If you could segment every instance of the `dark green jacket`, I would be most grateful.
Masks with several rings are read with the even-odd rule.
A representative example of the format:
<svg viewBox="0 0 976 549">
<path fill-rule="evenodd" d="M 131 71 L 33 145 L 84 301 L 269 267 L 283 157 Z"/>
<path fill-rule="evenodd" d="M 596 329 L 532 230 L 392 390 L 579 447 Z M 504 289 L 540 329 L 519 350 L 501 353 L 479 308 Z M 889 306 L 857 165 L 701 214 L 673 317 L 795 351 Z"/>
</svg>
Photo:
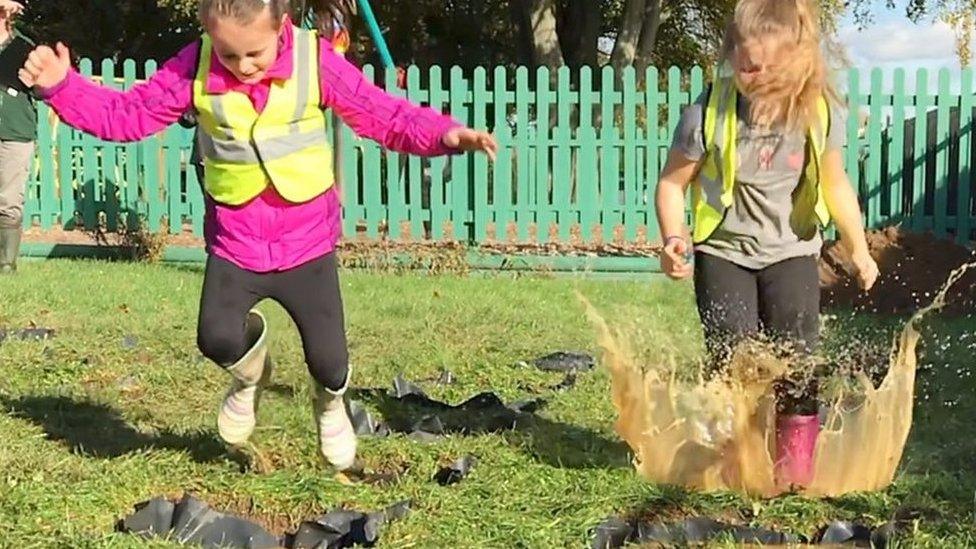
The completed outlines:
<svg viewBox="0 0 976 549">
<path fill-rule="evenodd" d="M 34 99 L 31 95 L 13 90 L 0 86 L 0 115 L 0 140 L 9 141 L 26 142 L 36 140 L 37 128 L 37 116 Z M 33 45 L 35 43 L 15 29 L 11 38 L 20 37 Z M 0 51 L 10 43 L 10 40 L 0 46 Z"/>
</svg>

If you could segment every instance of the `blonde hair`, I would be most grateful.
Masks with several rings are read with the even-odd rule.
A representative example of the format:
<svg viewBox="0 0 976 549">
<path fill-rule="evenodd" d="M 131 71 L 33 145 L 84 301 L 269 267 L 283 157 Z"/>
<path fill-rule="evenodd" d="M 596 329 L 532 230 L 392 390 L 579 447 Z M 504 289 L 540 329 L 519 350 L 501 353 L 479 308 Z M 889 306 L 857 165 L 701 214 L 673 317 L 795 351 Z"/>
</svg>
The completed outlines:
<svg viewBox="0 0 976 549">
<path fill-rule="evenodd" d="M 215 17 L 219 18 L 230 17 L 242 24 L 249 24 L 268 7 L 271 13 L 272 24 L 276 26 L 284 14 L 288 13 L 289 7 L 289 0 L 201 0 L 198 9 L 198 16 L 201 23 L 206 28 L 210 19 Z"/>
<path fill-rule="evenodd" d="M 785 122 L 788 128 L 805 130 L 817 120 L 817 103 L 820 96 L 836 103 L 838 95 L 829 80 L 829 73 L 821 41 L 819 9 L 813 0 L 739 0 L 726 31 L 721 53 L 722 64 L 731 63 L 736 47 L 749 39 L 762 40 L 774 46 L 775 61 L 741 90 L 750 101 L 750 115 L 755 121 Z"/>
</svg>

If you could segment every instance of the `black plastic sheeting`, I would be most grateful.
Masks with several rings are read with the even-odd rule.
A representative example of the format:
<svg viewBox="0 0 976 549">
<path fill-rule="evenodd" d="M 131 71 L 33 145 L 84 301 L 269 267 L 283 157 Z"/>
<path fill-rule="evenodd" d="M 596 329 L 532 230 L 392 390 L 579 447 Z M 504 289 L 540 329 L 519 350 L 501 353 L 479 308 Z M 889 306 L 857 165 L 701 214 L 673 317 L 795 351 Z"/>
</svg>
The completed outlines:
<svg viewBox="0 0 976 549">
<path fill-rule="evenodd" d="M 373 546 L 379 540 L 381 527 L 386 523 L 406 516 L 410 509 L 410 501 L 403 501 L 378 512 L 366 513 L 349 510 L 336 510 L 312 520 L 303 522 L 294 535 L 287 537 L 285 547 L 293 549 L 335 549 L 360 546 Z"/>
<path fill-rule="evenodd" d="M 280 546 L 280 540 L 259 525 L 245 519 L 219 512 L 210 508 L 208 504 L 187 494 L 181 501 L 174 503 L 159 497 L 136 506 L 136 512 L 122 520 L 117 529 L 120 531 L 139 535 L 147 539 L 160 538 L 183 544 L 194 544 L 209 548 L 228 547 L 252 549 L 260 549 Z"/>
<path fill-rule="evenodd" d="M 895 521 L 890 521 L 873 530 L 865 525 L 844 521 L 835 521 L 822 529 L 815 538 L 819 544 L 847 544 L 878 549 L 885 549 L 899 533 L 899 524 Z"/>
<path fill-rule="evenodd" d="M 572 373 L 592 370 L 595 366 L 595 359 L 590 355 L 582 352 L 564 351 L 558 351 L 535 359 L 530 362 L 541 370 L 546 371 Z"/>
<path fill-rule="evenodd" d="M 350 417 L 357 435 L 385 437 L 394 432 L 402 433 L 421 441 L 433 441 L 451 433 L 469 434 L 504 431 L 516 428 L 519 421 L 534 413 L 547 403 L 544 398 L 526 398 L 506 404 L 493 392 L 480 393 L 457 405 L 453 405 L 430 398 L 420 386 L 398 374 L 394 380 L 392 393 L 385 393 L 386 397 L 404 405 L 426 412 L 405 422 L 400 418 L 392 418 L 386 423 L 373 417 L 359 401 L 350 400 L 348 405 Z M 568 390 L 576 385 L 578 373 L 594 369 L 595 361 L 591 355 L 578 352 L 558 351 L 531 361 L 541 370 L 564 373 L 564 380 L 547 388 L 555 392 Z M 444 385 L 453 383 L 455 379 L 451 372 L 443 370 L 434 382 Z M 375 388 L 367 392 L 377 392 Z"/>
<path fill-rule="evenodd" d="M 457 460 L 449 466 L 441 468 L 435 475 L 434 478 L 441 486 L 446 486 L 459 482 L 469 474 L 471 470 L 477 463 L 477 458 L 471 455 L 465 455 Z"/>
<path fill-rule="evenodd" d="M 655 543 L 676 544 L 701 543 L 720 538 L 729 539 L 737 543 L 772 545 L 780 545 L 799 541 L 788 535 L 768 530 L 731 525 L 703 517 L 697 517 L 670 524 L 640 522 L 634 523 L 625 521 L 619 518 L 612 518 L 598 526 L 595 530 L 591 546 L 594 549 L 605 549 L 622 547 L 630 543 Z"/>
<path fill-rule="evenodd" d="M 549 388 L 554 391 L 562 391 L 567 390 L 575 386 L 577 379 L 576 372 L 571 372 L 566 374 L 563 380 L 559 383 Z"/>
<path fill-rule="evenodd" d="M 358 401 L 350 400 L 348 404 L 348 410 L 351 422 L 357 436 L 369 436 L 384 437 L 390 434 L 389 428 L 385 425 L 375 420 L 372 416 Z"/>
<path fill-rule="evenodd" d="M 858 523 L 836 521 L 822 528 L 813 536 L 806 537 L 759 528 L 728 524 L 705 517 L 695 517 L 672 523 L 652 523 L 640 521 L 628 521 L 614 516 L 594 528 L 591 549 L 616 549 L 632 543 L 641 544 L 653 543 L 678 545 L 723 540 L 741 544 L 780 545 L 801 543 L 831 545 L 849 545 L 857 547 L 872 547 L 876 549 L 885 549 L 898 533 L 900 525 L 894 520 L 874 529 Z"/>
<path fill-rule="evenodd" d="M 25 341 L 30 340 L 46 340 L 54 337 L 55 330 L 48 328 L 43 328 L 31 327 L 33 328 L 15 329 L 0 328 L 0 343 L 7 339 L 16 339 Z"/>
<path fill-rule="evenodd" d="M 356 400 L 349 401 L 350 418 L 357 435 L 384 437 L 393 432 L 404 433 L 417 440 L 436 440 L 450 433 L 468 434 L 494 432 L 514 429 L 520 420 L 524 420 L 544 404 L 543 399 L 528 399 L 506 404 L 493 392 L 480 393 L 457 405 L 453 405 L 428 397 L 420 387 L 398 374 L 393 383 L 393 393 L 387 397 L 423 412 L 413 419 L 394 418 L 392 422 L 386 423 L 377 420 Z"/>
<path fill-rule="evenodd" d="M 334 510 L 315 518 L 302 522 L 294 533 L 278 538 L 255 522 L 214 510 L 207 503 L 186 494 L 179 502 L 172 502 L 160 497 L 136 505 L 134 513 L 119 521 L 116 531 L 142 536 L 146 539 L 158 538 L 178 543 L 216 549 L 261 549 L 285 547 L 291 549 L 336 549 L 374 545 L 379 539 L 382 526 L 388 522 L 402 518 L 410 511 L 410 501 L 403 501 L 377 512 L 364 512 L 344 509 Z"/>
</svg>

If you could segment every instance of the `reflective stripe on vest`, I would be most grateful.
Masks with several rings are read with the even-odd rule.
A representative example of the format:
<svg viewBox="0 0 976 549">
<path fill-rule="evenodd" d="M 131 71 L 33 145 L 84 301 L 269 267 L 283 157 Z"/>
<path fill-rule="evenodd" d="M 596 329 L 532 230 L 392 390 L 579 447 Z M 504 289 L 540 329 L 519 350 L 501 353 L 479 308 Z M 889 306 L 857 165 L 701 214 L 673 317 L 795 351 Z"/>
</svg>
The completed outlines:
<svg viewBox="0 0 976 549">
<path fill-rule="evenodd" d="M 732 203 L 736 180 L 738 114 L 737 116 L 738 91 L 729 78 L 717 79 L 710 92 L 704 112 L 703 136 L 705 155 L 692 187 L 692 207 L 694 219 L 693 241 L 698 244 L 708 239 L 721 224 Z M 820 97 L 817 107 L 817 123 L 810 128 L 807 141 L 806 160 L 794 199 L 790 220 L 791 227 L 800 239 L 807 240 L 814 238 L 820 229 L 829 223 L 830 217 L 822 191 L 820 163 L 826 144 L 826 136 L 829 123 L 829 109 L 825 99 Z"/>
<path fill-rule="evenodd" d="M 333 185 L 332 151 L 326 131 L 325 116 L 320 106 L 318 43 L 316 32 L 294 28 L 293 76 L 286 80 L 275 80 L 270 87 L 269 96 L 264 110 L 259 114 L 246 94 L 234 91 L 218 94 L 206 94 L 206 80 L 209 76 L 212 56 L 212 42 L 207 34 L 201 40 L 200 59 L 194 84 L 194 106 L 198 113 L 199 126 L 198 143 L 205 165 L 205 190 L 218 202 L 231 205 L 243 204 L 260 194 L 270 182 L 282 197 L 293 203 L 306 202 L 326 191 Z"/>
</svg>

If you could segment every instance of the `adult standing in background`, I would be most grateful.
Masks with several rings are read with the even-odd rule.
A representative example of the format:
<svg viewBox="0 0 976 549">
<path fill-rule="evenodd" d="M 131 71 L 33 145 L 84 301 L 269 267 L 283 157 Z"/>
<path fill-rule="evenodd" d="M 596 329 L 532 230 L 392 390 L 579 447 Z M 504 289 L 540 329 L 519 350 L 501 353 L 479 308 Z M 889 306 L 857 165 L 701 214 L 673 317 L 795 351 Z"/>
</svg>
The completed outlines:
<svg viewBox="0 0 976 549">
<path fill-rule="evenodd" d="M 0 83 L 0 274 L 9 274 L 16 271 L 16 261 L 19 254 L 23 223 L 23 214 L 26 185 L 34 152 L 37 128 L 37 116 L 33 98 L 29 92 L 14 88 L 12 83 Z M 13 0 L 0 0 L 0 54 L 17 40 L 24 40 L 33 46 L 33 42 L 14 28 L 14 20 L 23 10 L 23 5 Z"/>
</svg>

